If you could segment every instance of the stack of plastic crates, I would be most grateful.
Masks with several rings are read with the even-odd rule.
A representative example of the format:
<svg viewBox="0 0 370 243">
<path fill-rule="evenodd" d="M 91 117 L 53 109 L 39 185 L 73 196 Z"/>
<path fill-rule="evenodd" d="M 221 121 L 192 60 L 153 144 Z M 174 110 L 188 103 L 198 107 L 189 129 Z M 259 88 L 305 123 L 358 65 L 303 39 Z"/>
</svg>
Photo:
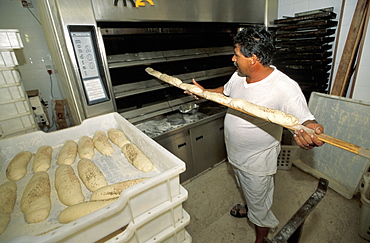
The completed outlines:
<svg viewBox="0 0 370 243">
<path fill-rule="evenodd" d="M 190 216 L 183 208 L 182 204 L 188 197 L 188 193 L 185 188 L 181 186 L 179 176 L 185 169 L 185 163 L 158 144 L 117 113 L 111 113 L 104 115 L 87 119 L 80 125 L 48 133 L 37 131 L 7 138 L 0 140 L 0 156 L 3 160 L 3 166 L 0 165 L 0 184 L 4 183 L 7 165 L 18 152 L 26 150 L 35 153 L 40 146 L 47 144 L 53 148 L 51 167 L 47 172 L 51 181 L 55 181 L 55 171 L 58 165 L 56 161 L 61 147 L 66 140 L 78 141 L 81 136 L 88 136 L 93 137 L 94 133 L 99 130 L 106 132 L 110 128 L 116 128 L 124 131 L 128 140 L 137 146 L 153 163 L 155 168 L 151 172 L 145 173 L 137 170 L 130 164 L 122 153 L 119 147 L 112 143 L 115 152 L 110 156 L 105 156 L 96 151 L 92 161 L 97 164 L 110 184 L 137 178 L 148 178 L 143 181 L 124 190 L 118 200 L 107 206 L 67 224 L 58 223 L 58 215 L 66 206 L 57 199 L 55 187 L 51 187 L 51 197 L 52 205 L 50 214 L 47 220 L 36 224 L 29 224 L 25 222 L 18 203 L 16 203 L 9 225 L 0 237 L 0 242 L 114 242 L 137 243 L 159 242 L 164 243 L 190 243 L 192 239 L 185 229 L 190 221 Z M 33 174 L 31 161 L 28 166 L 27 173 L 21 180 L 17 181 L 17 202 L 21 198 L 25 186 Z M 81 187 L 87 201 L 91 194 L 86 188 Z M 77 172 L 77 159 L 71 166 Z"/>
<path fill-rule="evenodd" d="M 290 170 L 293 162 L 296 157 L 300 155 L 298 155 L 299 149 L 300 149 L 298 145 L 296 145 L 291 132 L 287 129 L 283 129 L 283 131 L 281 143 L 281 149 L 280 153 L 278 157 L 278 161 L 277 163 L 278 169 L 285 170 Z"/>
<path fill-rule="evenodd" d="M 17 68 L 18 62 L 14 50 L 24 48 L 18 30 L 8 30 L 0 29 L 0 115 L 1 113 L 0 122 L 0 138 L 37 130 L 37 126 L 35 120 L 32 109 L 30 107 L 29 101 L 21 80 L 21 77 Z"/>
</svg>

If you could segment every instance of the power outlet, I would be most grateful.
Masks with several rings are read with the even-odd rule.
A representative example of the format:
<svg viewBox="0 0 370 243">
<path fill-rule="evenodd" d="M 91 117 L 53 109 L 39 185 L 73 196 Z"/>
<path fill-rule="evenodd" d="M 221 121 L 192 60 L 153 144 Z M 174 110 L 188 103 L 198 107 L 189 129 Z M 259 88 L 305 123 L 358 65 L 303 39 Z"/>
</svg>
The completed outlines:
<svg viewBox="0 0 370 243">
<path fill-rule="evenodd" d="M 52 65 L 45 65 L 47 72 L 49 75 L 52 74 Z"/>
<path fill-rule="evenodd" d="M 25 8 L 33 8 L 33 5 L 31 0 L 21 0 L 22 6 Z"/>
</svg>

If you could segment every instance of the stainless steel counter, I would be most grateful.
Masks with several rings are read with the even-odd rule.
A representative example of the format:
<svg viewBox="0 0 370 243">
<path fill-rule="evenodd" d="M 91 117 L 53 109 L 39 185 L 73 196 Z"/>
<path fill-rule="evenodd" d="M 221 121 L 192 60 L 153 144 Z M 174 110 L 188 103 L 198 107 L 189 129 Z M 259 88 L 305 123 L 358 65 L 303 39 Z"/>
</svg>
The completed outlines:
<svg viewBox="0 0 370 243">
<path fill-rule="evenodd" d="M 147 135 L 155 140 L 159 140 L 164 139 L 182 131 L 193 128 L 224 116 L 228 107 L 226 107 L 210 101 L 205 102 L 199 103 L 200 106 L 198 111 L 193 114 L 184 114 L 176 110 L 163 115 L 158 116 L 154 118 L 135 124 L 136 127 Z"/>
<path fill-rule="evenodd" d="M 180 175 L 181 182 L 188 180 L 218 163 L 226 159 L 226 150 L 224 142 L 224 135 L 223 122 L 227 107 L 209 101 L 200 104 L 199 110 L 193 114 L 183 114 L 178 111 L 174 111 L 137 124 L 135 126 L 151 137 L 169 151 L 186 163 L 186 171 Z"/>
</svg>

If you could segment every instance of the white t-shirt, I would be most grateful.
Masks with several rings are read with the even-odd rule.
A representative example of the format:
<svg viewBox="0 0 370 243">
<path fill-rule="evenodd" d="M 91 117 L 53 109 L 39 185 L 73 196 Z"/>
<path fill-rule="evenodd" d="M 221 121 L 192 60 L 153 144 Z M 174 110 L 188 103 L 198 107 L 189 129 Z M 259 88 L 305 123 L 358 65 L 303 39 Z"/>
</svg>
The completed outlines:
<svg viewBox="0 0 370 243">
<path fill-rule="evenodd" d="M 282 131 L 282 127 L 280 126 L 229 108 L 224 120 L 225 128 L 225 140 L 229 162 L 237 168 L 252 174 L 259 175 L 270 175 L 276 173 L 277 165 L 277 160 Z M 236 71 L 224 87 L 224 94 L 232 98 L 242 98 L 252 103 L 266 107 L 276 109 L 295 116 L 299 119 L 300 124 L 306 121 L 315 119 L 309 110 L 304 96 L 298 84 L 273 66 L 271 66 L 274 70 L 270 75 L 261 81 L 249 84 L 245 81 L 245 77 L 240 77 Z M 268 148 L 278 152 L 276 156 L 272 156 L 273 153 L 265 153 Z M 270 154 L 265 159 L 261 154 Z"/>
</svg>

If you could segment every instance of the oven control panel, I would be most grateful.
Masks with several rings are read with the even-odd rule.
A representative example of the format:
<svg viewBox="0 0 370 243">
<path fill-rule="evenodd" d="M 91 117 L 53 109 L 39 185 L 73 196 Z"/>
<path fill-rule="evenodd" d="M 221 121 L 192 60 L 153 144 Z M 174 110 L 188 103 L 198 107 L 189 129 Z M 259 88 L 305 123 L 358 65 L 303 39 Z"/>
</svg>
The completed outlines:
<svg viewBox="0 0 370 243">
<path fill-rule="evenodd" d="M 100 64 L 96 54 L 97 47 L 95 38 L 94 37 L 94 32 L 89 28 L 77 30 L 70 29 L 70 34 L 72 41 L 79 71 L 82 82 L 82 85 L 84 90 L 88 105 L 91 105 L 103 102 L 109 100 L 108 94 L 105 85 L 104 81 L 100 73 Z"/>
</svg>

